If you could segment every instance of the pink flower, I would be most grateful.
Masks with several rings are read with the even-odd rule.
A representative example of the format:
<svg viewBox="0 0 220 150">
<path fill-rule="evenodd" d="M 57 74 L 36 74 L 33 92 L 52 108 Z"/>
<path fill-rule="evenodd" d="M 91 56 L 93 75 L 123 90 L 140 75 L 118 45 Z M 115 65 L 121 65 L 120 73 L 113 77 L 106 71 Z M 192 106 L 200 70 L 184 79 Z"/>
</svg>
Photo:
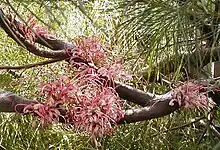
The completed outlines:
<svg viewBox="0 0 220 150">
<path fill-rule="evenodd" d="M 26 113 L 32 113 L 40 118 L 40 119 L 43 125 L 44 124 L 55 122 L 58 122 L 59 120 L 59 116 L 61 116 L 59 110 L 53 106 L 51 106 L 47 104 L 35 103 L 37 104 L 32 104 L 26 105 L 26 108 L 25 106 L 23 112 Z"/>
<path fill-rule="evenodd" d="M 207 85 L 199 83 L 190 82 L 186 82 L 178 86 L 174 91 L 174 101 L 178 102 L 178 105 L 185 108 L 206 108 L 208 107 L 210 103 L 208 99 L 208 89 Z"/>
<path fill-rule="evenodd" d="M 124 66 L 119 62 L 112 62 L 114 63 L 107 64 L 102 67 L 100 67 L 97 71 L 97 72 L 99 75 L 107 77 L 112 80 L 116 79 L 120 80 L 118 79 L 129 79 L 132 77 L 126 73 L 125 74 Z"/>
<path fill-rule="evenodd" d="M 97 37 L 90 37 L 86 38 L 79 38 L 75 40 L 76 48 L 68 51 L 73 54 L 71 60 L 74 60 L 76 58 L 80 58 L 87 61 L 88 62 L 94 64 L 95 66 L 100 64 L 104 63 L 107 58 L 108 58 L 108 54 L 106 48 L 103 46 L 102 45 Z"/>
<path fill-rule="evenodd" d="M 113 89 L 109 88 L 105 88 L 101 91 L 98 91 L 94 93 L 92 97 L 88 97 L 84 96 L 79 100 L 82 100 L 78 103 L 79 104 L 69 111 L 68 116 L 75 126 L 78 129 L 83 127 L 83 130 L 85 130 L 95 137 L 101 137 L 105 135 L 111 134 L 115 129 L 114 126 L 116 126 L 118 121 L 125 116 L 124 115 L 124 114 L 122 110 L 121 111 L 121 106 L 119 98 L 115 93 Z"/>
</svg>

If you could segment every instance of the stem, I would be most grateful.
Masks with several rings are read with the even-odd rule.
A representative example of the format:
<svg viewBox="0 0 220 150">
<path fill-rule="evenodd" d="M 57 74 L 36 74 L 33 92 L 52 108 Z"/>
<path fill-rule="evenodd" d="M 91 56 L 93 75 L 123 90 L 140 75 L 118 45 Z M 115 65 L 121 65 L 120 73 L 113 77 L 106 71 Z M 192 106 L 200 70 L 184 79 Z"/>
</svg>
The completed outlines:
<svg viewBox="0 0 220 150">
<path fill-rule="evenodd" d="M 45 65 L 56 62 L 63 60 L 65 59 L 62 58 L 56 58 L 58 59 L 53 59 L 39 62 L 31 64 L 28 64 L 20 66 L 0 66 L 0 69 L 8 69 L 15 70 L 24 69 L 28 69 L 34 67 Z"/>
</svg>

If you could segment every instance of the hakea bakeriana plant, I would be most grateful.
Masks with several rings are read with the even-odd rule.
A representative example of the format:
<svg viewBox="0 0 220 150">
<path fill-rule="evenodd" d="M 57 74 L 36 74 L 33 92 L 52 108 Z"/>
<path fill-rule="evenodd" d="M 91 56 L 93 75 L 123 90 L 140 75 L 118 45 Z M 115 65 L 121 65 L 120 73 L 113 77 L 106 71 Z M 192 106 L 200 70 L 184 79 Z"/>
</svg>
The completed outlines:
<svg viewBox="0 0 220 150">
<path fill-rule="evenodd" d="M 76 43 L 76 48 L 67 51 L 70 56 L 69 63 L 69 67 L 75 71 L 75 77 L 71 78 L 67 76 L 63 76 L 57 81 L 41 84 L 41 95 L 45 97 L 45 103 L 40 103 L 27 105 L 24 109 L 24 113 L 32 113 L 39 117 L 44 124 L 49 123 L 58 122 L 60 117 L 64 119 L 66 123 L 73 125 L 74 129 L 86 131 L 95 139 L 103 137 L 105 135 L 111 135 L 117 126 L 117 122 L 124 117 L 124 113 L 122 110 L 124 103 L 119 97 L 115 90 L 116 87 L 111 83 L 117 78 L 128 77 L 124 72 L 123 66 L 117 61 L 108 62 L 108 58 L 109 54 L 106 47 L 102 46 L 97 37 L 90 37 L 92 38 L 78 39 Z M 59 109 L 65 109 L 66 111 L 65 115 L 61 116 Z M 74 61 L 77 59 L 82 61 Z"/>
<path fill-rule="evenodd" d="M 190 81 L 191 82 L 186 82 L 178 85 L 174 90 L 173 95 L 174 99 L 170 102 L 170 106 L 171 104 L 172 106 L 174 101 L 177 102 L 180 107 L 187 108 L 207 108 L 215 104 L 214 103 L 214 102 L 209 99 L 208 96 L 208 92 L 210 92 L 210 85 L 202 83 Z M 215 88 L 217 89 L 212 89 L 213 92 L 216 91 L 220 90 L 219 88 Z"/>
<path fill-rule="evenodd" d="M 39 26 L 36 21 L 34 17 L 33 16 L 29 16 L 26 22 L 26 24 L 20 24 L 19 28 L 23 33 L 26 39 L 27 39 L 31 42 L 35 42 L 35 40 L 36 40 L 38 36 L 43 35 L 47 35 L 49 34 L 48 27 L 44 26 Z"/>
<path fill-rule="evenodd" d="M 108 58 L 110 55 L 107 48 L 101 45 L 100 41 L 96 37 L 77 39 L 76 46 L 74 49 L 68 49 L 67 52 L 70 56 L 68 68 L 73 69 L 75 73 L 73 78 L 66 76 L 62 76 L 59 80 L 41 84 L 41 95 L 45 97 L 45 102 L 26 105 L 23 111 L 25 113 L 32 113 L 40 118 L 43 124 L 58 122 L 61 117 L 66 123 L 71 125 L 76 129 L 82 131 L 87 131 L 92 136 L 94 143 L 98 139 L 106 135 L 111 135 L 115 130 L 117 126 L 117 122 L 124 117 L 124 111 L 122 110 L 124 103 L 119 97 L 115 90 L 114 80 L 121 78 L 131 78 L 125 74 L 123 66 L 119 61 L 112 61 L 109 64 Z M 176 101 L 180 107 L 189 108 L 205 108 L 209 107 L 208 93 L 210 89 L 206 84 L 191 82 L 187 82 L 179 85 L 173 90 L 172 100 L 169 105 L 173 105 Z M 61 114 L 61 110 L 65 110 L 65 114 Z"/>
</svg>

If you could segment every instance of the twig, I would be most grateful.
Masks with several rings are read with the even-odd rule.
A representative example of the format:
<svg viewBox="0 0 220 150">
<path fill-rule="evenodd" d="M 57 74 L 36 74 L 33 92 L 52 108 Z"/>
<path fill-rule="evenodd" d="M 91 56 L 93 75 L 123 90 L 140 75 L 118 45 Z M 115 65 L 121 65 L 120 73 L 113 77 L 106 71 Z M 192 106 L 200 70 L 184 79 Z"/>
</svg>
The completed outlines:
<svg viewBox="0 0 220 150">
<path fill-rule="evenodd" d="M 215 136 L 219 139 L 220 139 L 220 133 L 216 130 L 214 126 L 210 124 L 210 126 L 209 124 L 210 129 Z M 207 127 L 207 125 L 202 119 L 199 123 L 204 126 Z"/>
<path fill-rule="evenodd" d="M 7 72 L 13 76 L 14 78 L 18 78 L 21 77 L 21 74 L 16 73 L 16 72 L 9 69 L 7 69 Z"/>
<path fill-rule="evenodd" d="M 52 63 L 53 63 L 64 60 L 66 58 L 56 58 L 58 59 L 53 59 L 39 62 L 31 64 L 28 64 L 20 66 L 0 66 L 0 69 L 8 69 L 15 70 L 24 69 L 28 69 L 34 67 L 45 65 Z"/>
<path fill-rule="evenodd" d="M 203 130 L 203 131 L 198 140 L 196 143 L 196 144 L 200 144 L 200 143 L 202 140 L 204 136 L 207 131 L 207 125 Z"/>
</svg>

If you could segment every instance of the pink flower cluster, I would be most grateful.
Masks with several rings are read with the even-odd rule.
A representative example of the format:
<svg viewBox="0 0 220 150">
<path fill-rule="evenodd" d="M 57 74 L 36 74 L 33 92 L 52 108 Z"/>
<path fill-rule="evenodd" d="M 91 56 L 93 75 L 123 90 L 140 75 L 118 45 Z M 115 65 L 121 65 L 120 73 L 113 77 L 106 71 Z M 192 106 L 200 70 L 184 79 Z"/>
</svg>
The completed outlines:
<svg viewBox="0 0 220 150">
<path fill-rule="evenodd" d="M 189 82 L 185 82 L 187 83 L 180 84 L 174 91 L 174 95 L 175 99 L 172 101 L 176 101 L 180 107 L 189 108 L 206 108 L 208 107 L 210 103 L 208 99 L 208 89 L 207 85 L 199 83 Z"/>
<path fill-rule="evenodd" d="M 57 81 L 41 84 L 41 95 L 45 97 L 45 102 L 41 104 L 33 104 L 25 106 L 25 113 L 33 113 L 39 117 L 44 122 L 57 122 L 60 117 L 64 118 L 67 123 L 73 125 L 76 129 L 86 131 L 95 139 L 102 137 L 105 135 L 111 135 L 117 126 L 117 122 L 124 117 L 124 113 L 122 109 L 124 102 L 119 97 L 115 90 L 114 82 L 113 80 L 118 77 L 119 78 L 127 77 L 122 66 L 119 62 L 113 61 L 113 63 L 109 63 L 107 59 L 108 54 L 106 49 L 101 44 L 97 38 L 93 37 L 92 38 L 78 39 L 76 48 L 68 51 L 70 58 L 69 62 L 70 64 L 70 68 L 74 70 L 74 77 L 70 78 L 66 76 L 63 76 Z M 63 117 L 59 112 L 60 109 L 64 109 L 67 111 Z"/>
<path fill-rule="evenodd" d="M 125 74 L 124 66 L 119 62 L 114 62 L 112 63 L 107 64 L 102 67 L 101 67 L 97 70 L 97 74 L 100 76 L 104 76 L 109 78 L 110 79 L 118 79 L 116 80 L 125 79 L 129 79 L 132 77 L 126 73 Z"/>
<path fill-rule="evenodd" d="M 97 37 L 89 37 L 87 38 L 81 38 L 76 40 L 76 48 L 69 50 L 67 50 L 70 55 L 70 61 L 69 61 L 72 67 L 77 68 L 77 75 L 82 77 L 87 76 L 88 79 L 88 76 L 101 80 L 103 80 L 99 78 L 108 78 L 108 80 L 112 80 L 117 79 L 117 80 L 124 79 L 130 79 L 129 75 L 125 73 L 124 67 L 120 61 L 117 61 L 113 60 L 109 62 L 108 58 L 110 55 L 108 50 L 107 47 L 102 45 Z M 82 60 L 86 60 L 78 62 L 78 59 Z"/>
<path fill-rule="evenodd" d="M 55 108 L 65 108 L 67 111 L 65 116 L 62 116 L 66 119 L 66 123 L 72 124 L 77 129 L 86 131 L 94 137 L 101 137 L 104 135 L 109 135 L 114 131 L 114 127 L 120 119 L 124 117 L 124 114 L 121 108 L 122 104 L 121 101 L 113 88 L 107 87 L 92 88 L 89 84 L 83 87 L 79 87 L 81 80 L 75 80 L 74 83 L 65 76 L 62 76 L 61 80 L 44 84 L 42 84 L 42 94 L 47 98 L 44 104 L 32 104 L 25 107 L 25 113 L 32 112 L 36 114 L 43 122 L 57 122 L 57 119 L 61 116 L 58 110 Z M 38 109 L 32 109 L 36 107 Z"/>
<path fill-rule="evenodd" d="M 83 58 L 81 59 L 85 60 L 90 63 L 95 65 L 102 64 L 106 63 L 106 59 L 110 56 L 109 55 L 107 52 L 107 47 L 102 45 L 97 37 L 89 37 L 85 38 L 79 38 L 75 40 L 75 42 L 76 48 L 72 49 L 71 52 L 72 59 L 74 62 L 74 58 Z"/>
<path fill-rule="evenodd" d="M 121 105 L 120 101 L 117 95 L 113 92 L 116 92 L 110 88 L 105 87 L 101 91 L 97 91 L 93 93 L 88 97 L 89 96 L 83 95 L 79 96 L 79 99 L 75 107 L 70 109 L 71 111 L 68 112 L 69 117 L 71 121 L 72 121 L 76 128 L 80 130 L 83 126 L 83 129 L 92 134 L 93 137 L 101 137 L 104 135 L 109 135 L 114 131 L 114 127 L 116 127 L 117 123 L 120 119 L 124 117 L 124 113 L 122 112 Z"/>
<path fill-rule="evenodd" d="M 44 103 L 38 103 L 34 104 L 30 104 L 25 106 L 23 112 L 23 113 L 28 114 L 32 113 L 38 117 L 40 118 L 42 124 L 47 124 L 53 122 L 59 122 L 59 117 L 61 116 L 59 110 L 55 107 L 52 105 L 51 105 L 48 103 L 42 104 Z"/>
</svg>

